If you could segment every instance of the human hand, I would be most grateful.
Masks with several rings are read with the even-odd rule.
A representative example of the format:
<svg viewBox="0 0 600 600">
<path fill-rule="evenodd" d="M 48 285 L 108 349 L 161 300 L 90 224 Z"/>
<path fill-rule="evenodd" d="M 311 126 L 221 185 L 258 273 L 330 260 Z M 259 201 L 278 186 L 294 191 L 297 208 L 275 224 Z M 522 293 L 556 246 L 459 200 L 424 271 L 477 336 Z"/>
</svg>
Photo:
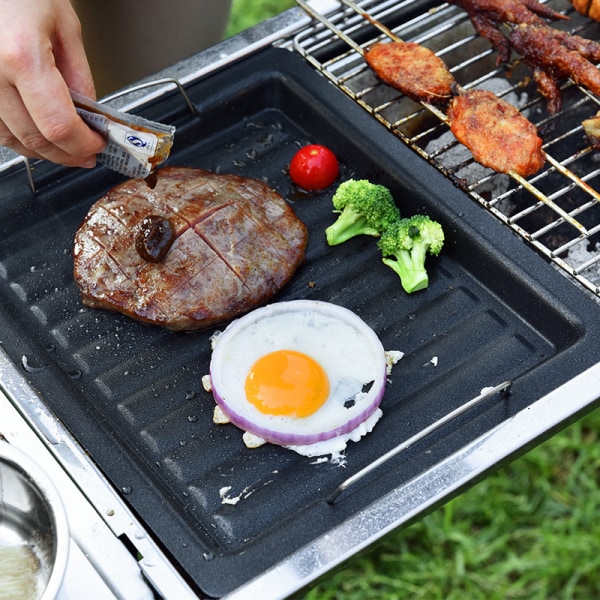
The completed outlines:
<svg viewBox="0 0 600 600">
<path fill-rule="evenodd" d="M 0 0 L 0 117 L 0 144 L 30 158 L 42 158 L 68 166 L 93 167 L 96 161 L 95 155 L 103 149 L 105 142 L 101 136 L 88 127 L 78 115 L 70 96 L 70 88 L 94 100 L 95 93 L 92 76 L 84 51 L 79 20 L 68 0 Z"/>
</svg>

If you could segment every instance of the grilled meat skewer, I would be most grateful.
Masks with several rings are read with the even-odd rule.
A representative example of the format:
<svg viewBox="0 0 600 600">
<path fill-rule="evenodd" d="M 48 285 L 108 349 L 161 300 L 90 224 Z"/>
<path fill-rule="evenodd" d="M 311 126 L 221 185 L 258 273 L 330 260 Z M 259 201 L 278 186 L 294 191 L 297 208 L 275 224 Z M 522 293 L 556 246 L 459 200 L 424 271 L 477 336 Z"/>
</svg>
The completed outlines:
<svg viewBox="0 0 600 600">
<path fill-rule="evenodd" d="M 396 42 L 377 43 L 364 55 L 367 63 L 383 81 L 415 100 L 432 104 L 450 103 L 447 117 L 451 129 L 458 141 L 467 147 L 479 163 L 498 172 L 512 173 L 525 177 L 535 173 L 544 164 L 545 156 L 541 149 L 542 143 L 533 124 L 529 121 L 513 106 L 492 93 L 479 90 L 465 91 L 459 86 L 443 61 L 431 51 L 415 43 Z"/>
<path fill-rule="evenodd" d="M 566 19 L 566 16 L 535 0 L 451 0 L 452 3 L 464 9 L 467 13 L 476 31 L 491 42 L 498 51 L 497 64 L 507 63 L 510 58 L 511 50 L 510 43 L 502 33 L 499 26 L 504 23 L 542 25 L 547 24 L 542 17 L 552 19 Z"/>
<path fill-rule="evenodd" d="M 538 136 L 536 127 L 511 104 L 499 98 L 490 91 L 474 89 L 455 95 L 450 102 L 448 113 L 450 128 L 459 142 L 468 147 L 477 162 L 498 172 L 511 174 L 516 173 L 524 178 L 537 172 L 545 163 L 545 154 L 542 149 L 542 139 Z"/>
<path fill-rule="evenodd" d="M 531 68 L 539 91 L 546 100 L 549 114 L 555 114 L 561 110 L 561 99 L 558 81 L 563 78 L 569 78 L 596 94 L 600 94 L 600 76 L 595 66 L 591 61 L 600 61 L 600 43 L 550 27 L 545 19 L 567 19 L 568 17 L 534 0 L 449 0 L 454 4 L 464 9 L 467 13 L 476 31 L 491 42 L 496 47 L 498 54 L 497 64 L 509 62 L 512 49 L 522 56 L 526 64 Z M 503 27 L 508 27 L 508 35 L 503 34 Z"/>
<path fill-rule="evenodd" d="M 514 49 L 521 54 L 524 60 L 532 69 L 540 93 L 547 98 L 549 112 L 554 115 L 561 110 L 561 100 L 557 80 L 569 77 L 576 83 L 585 87 L 594 93 L 600 95 L 600 72 L 589 59 L 600 62 L 600 44 L 582 37 L 555 30 L 544 25 L 540 26 L 522 24 L 510 27 L 508 39 Z"/>
<path fill-rule="evenodd" d="M 402 92 L 413 100 L 431 104 L 445 104 L 451 96 L 451 87 L 454 82 L 454 78 L 443 61 L 429 49 L 416 43 L 397 41 L 388 43 L 378 42 L 371 47 L 364 55 L 365 60 L 381 80 Z"/>
</svg>

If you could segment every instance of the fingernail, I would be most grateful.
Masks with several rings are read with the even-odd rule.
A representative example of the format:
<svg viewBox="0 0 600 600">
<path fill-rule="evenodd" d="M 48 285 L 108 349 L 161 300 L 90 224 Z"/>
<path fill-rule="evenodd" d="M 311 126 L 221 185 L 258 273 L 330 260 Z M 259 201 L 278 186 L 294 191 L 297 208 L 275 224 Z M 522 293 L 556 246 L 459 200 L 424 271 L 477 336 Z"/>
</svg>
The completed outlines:
<svg viewBox="0 0 600 600">
<path fill-rule="evenodd" d="M 84 168 L 90 169 L 95 167 L 96 165 L 96 159 L 97 158 L 93 157 L 84 161 L 81 166 Z"/>
</svg>

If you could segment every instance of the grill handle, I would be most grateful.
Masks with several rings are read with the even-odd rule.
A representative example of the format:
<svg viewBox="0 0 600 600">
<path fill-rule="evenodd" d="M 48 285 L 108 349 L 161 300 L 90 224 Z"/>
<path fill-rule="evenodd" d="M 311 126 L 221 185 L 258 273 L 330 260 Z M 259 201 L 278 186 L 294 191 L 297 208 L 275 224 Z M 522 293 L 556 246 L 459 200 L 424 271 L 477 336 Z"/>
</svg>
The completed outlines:
<svg viewBox="0 0 600 600">
<path fill-rule="evenodd" d="M 328 504 L 333 505 L 340 494 L 385 463 L 389 460 L 460 415 L 487 399 L 498 393 L 503 397 L 507 397 L 510 393 L 511 381 L 506 381 L 498 385 L 491 387 L 484 388 L 478 396 L 470 400 L 444 416 L 384 454 L 377 459 L 342 482 L 330 495 L 327 499 Z"/>
</svg>

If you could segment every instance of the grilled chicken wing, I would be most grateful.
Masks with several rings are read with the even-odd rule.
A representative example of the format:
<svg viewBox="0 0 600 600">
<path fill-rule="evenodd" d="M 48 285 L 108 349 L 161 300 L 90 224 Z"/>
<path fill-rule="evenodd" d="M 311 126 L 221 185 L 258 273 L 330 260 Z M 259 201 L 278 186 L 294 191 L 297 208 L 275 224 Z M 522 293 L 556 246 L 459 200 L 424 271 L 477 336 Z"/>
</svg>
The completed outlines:
<svg viewBox="0 0 600 600">
<path fill-rule="evenodd" d="M 477 162 L 498 172 L 520 175 L 526 177 L 538 171 L 545 162 L 545 156 L 542 150 L 542 141 L 537 132 L 536 127 L 513 106 L 499 98 L 491 92 L 483 90 L 470 90 L 455 96 L 450 103 L 448 113 L 451 130 L 459 142 L 468 147 Z"/>
<path fill-rule="evenodd" d="M 540 169 L 546 158 L 541 148 L 542 140 L 538 137 L 536 127 L 521 114 L 518 109 L 489 92 L 480 90 L 464 91 L 457 83 L 443 61 L 431 51 L 416 43 L 392 42 L 375 44 L 365 55 L 366 61 L 382 80 L 415 100 L 428 103 L 447 103 L 449 98 L 448 116 L 450 127 L 458 141 L 467 147 L 479 163 L 500 172 L 528 176 Z"/>
<path fill-rule="evenodd" d="M 454 78 L 443 61 L 430 50 L 416 43 L 396 41 L 387 43 L 379 42 L 372 46 L 365 54 L 365 60 L 381 80 L 402 92 L 414 100 L 432 104 L 445 104 L 451 96 L 451 87 L 454 82 Z"/>
</svg>

